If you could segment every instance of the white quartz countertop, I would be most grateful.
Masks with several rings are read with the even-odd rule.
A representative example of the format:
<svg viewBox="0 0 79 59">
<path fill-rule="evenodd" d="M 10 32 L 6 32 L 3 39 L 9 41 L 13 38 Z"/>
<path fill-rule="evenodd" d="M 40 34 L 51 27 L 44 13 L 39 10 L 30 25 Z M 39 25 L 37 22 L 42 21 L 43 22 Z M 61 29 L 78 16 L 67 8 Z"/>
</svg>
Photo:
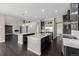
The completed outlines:
<svg viewBox="0 0 79 59">
<path fill-rule="evenodd" d="M 19 35 L 29 34 L 31 33 L 14 33 L 12 34 Z"/>
<path fill-rule="evenodd" d="M 79 39 L 75 39 L 63 38 L 63 42 L 64 46 L 67 46 L 79 49 Z"/>
<path fill-rule="evenodd" d="M 51 33 L 44 33 L 40 34 L 42 33 L 37 33 L 37 34 L 29 36 L 28 37 L 36 38 L 34 37 L 38 38 L 42 38 L 45 37 L 49 35 L 51 35 Z"/>
</svg>

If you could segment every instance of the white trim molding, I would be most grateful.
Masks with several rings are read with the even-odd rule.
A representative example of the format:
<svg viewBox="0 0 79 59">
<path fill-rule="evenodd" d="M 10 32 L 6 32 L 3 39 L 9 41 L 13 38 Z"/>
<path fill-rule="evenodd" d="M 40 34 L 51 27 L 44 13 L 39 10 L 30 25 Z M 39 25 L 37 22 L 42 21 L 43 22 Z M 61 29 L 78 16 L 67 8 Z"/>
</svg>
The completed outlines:
<svg viewBox="0 0 79 59">
<path fill-rule="evenodd" d="M 33 50 L 34 49 L 27 48 L 28 50 L 33 52 L 37 54 L 39 56 L 42 54 L 40 53 L 39 53 Z"/>
<path fill-rule="evenodd" d="M 0 43 L 3 42 L 5 42 L 5 39 L 1 38 L 0 39 Z"/>
</svg>

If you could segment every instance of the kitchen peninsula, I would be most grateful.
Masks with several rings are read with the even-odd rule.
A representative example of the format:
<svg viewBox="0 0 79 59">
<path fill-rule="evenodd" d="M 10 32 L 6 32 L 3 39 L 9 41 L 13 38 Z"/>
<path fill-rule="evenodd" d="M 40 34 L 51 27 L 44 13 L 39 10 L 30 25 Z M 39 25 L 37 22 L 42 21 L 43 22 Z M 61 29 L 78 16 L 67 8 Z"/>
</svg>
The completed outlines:
<svg viewBox="0 0 79 59">
<path fill-rule="evenodd" d="M 63 45 L 64 50 L 63 51 L 64 53 L 63 54 L 67 56 L 74 55 L 79 55 L 79 35 L 78 37 L 79 31 L 72 30 L 72 33 L 71 31 L 72 34 L 65 34 L 63 37 L 63 43 L 64 47 Z"/>
<path fill-rule="evenodd" d="M 39 33 L 34 35 L 28 36 L 28 47 L 27 45 L 28 50 L 29 50 L 39 55 L 41 55 L 43 50 L 47 48 L 51 43 L 51 39 L 52 41 L 51 37 L 51 33 Z"/>
<path fill-rule="evenodd" d="M 18 43 L 22 45 L 22 44 L 26 43 L 27 45 L 27 36 L 36 34 L 34 33 L 16 33 L 15 35 L 19 36 L 18 37 Z"/>
</svg>

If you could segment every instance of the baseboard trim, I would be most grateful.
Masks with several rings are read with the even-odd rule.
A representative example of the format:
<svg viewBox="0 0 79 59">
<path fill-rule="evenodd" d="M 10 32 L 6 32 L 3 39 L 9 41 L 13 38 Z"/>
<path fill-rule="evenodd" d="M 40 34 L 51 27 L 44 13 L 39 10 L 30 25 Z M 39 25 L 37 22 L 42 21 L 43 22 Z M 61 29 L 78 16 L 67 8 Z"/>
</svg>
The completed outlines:
<svg viewBox="0 0 79 59">
<path fill-rule="evenodd" d="M 33 52 L 37 54 L 39 56 L 42 54 L 40 53 L 39 53 L 29 48 L 27 48 L 28 50 Z"/>
<path fill-rule="evenodd" d="M 24 45 L 23 44 L 23 43 L 19 41 L 18 40 L 18 44 Z"/>
<path fill-rule="evenodd" d="M 4 40 L 0 40 L 0 43 L 4 43 L 6 41 Z"/>
</svg>

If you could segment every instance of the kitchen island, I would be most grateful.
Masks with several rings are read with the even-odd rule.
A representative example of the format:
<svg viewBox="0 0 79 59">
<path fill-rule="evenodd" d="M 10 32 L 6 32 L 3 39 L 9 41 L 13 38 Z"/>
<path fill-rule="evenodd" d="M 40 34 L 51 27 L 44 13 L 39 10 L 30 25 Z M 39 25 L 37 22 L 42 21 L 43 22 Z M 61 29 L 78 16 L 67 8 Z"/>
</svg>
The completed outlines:
<svg viewBox="0 0 79 59">
<path fill-rule="evenodd" d="M 43 34 L 40 33 L 26 37 L 28 38 L 28 42 L 27 49 L 39 55 L 43 54 L 42 53 L 42 51 L 43 51 L 50 45 L 52 38 L 51 37 L 51 33 L 41 33 Z"/>
<path fill-rule="evenodd" d="M 63 38 L 63 54 L 67 56 L 78 55 L 79 55 L 79 39 L 78 38 L 71 35 L 69 35 L 64 37 Z"/>
<path fill-rule="evenodd" d="M 22 44 L 21 45 L 25 43 L 27 44 L 27 36 L 34 35 L 36 33 L 15 33 L 13 34 L 17 35 L 18 39 L 18 44 Z"/>
<path fill-rule="evenodd" d="M 34 35 L 36 33 L 8 33 L 6 34 L 5 35 L 5 41 L 8 41 L 13 40 L 17 43 L 22 45 L 22 44 L 26 43 L 27 45 L 27 36 Z"/>
</svg>

